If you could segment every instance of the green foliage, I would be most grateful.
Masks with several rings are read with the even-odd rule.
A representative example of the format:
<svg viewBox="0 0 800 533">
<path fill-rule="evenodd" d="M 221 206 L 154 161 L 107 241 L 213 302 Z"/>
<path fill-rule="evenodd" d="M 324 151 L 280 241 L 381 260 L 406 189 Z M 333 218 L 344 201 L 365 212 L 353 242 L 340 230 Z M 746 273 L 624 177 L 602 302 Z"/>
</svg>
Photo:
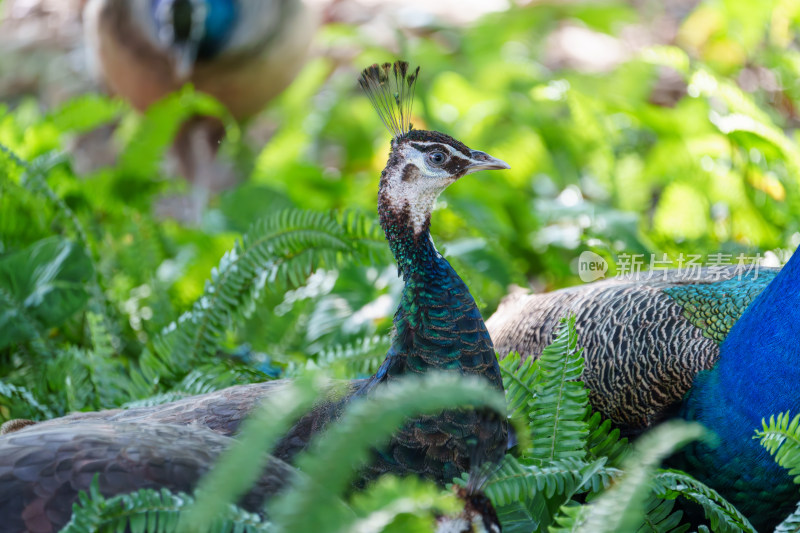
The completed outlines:
<svg viewBox="0 0 800 533">
<path fill-rule="evenodd" d="M 738 531 L 755 532 L 754 528 L 744 516 L 733 506 L 714 490 L 696 480 L 684 472 L 672 470 L 660 471 L 653 477 L 652 482 L 654 493 L 660 498 L 674 498 L 678 496 L 697 503 L 702 507 L 706 517 L 713 531 L 734 532 Z"/>
<path fill-rule="evenodd" d="M 794 533 L 800 531 L 800 502 L 797 509 L 791 514 L 780 524 L 775 528 L 775 533 Z"/>
<path fill-rule="evenodd" d="M 0 258 L 0 348 L 5 348 L 11 344 L 46 338 L 47 330 L 61 325 L 74 314 L 83 308 L 89 297 L 85 285 L 93 271 L 92 263 L 82 248 L 64 239 L 51 237 L 39 241 L 27 248 Z"/>
<path fill-rule="evenodd" d="M 566 459 L 582 459 L 586 456 L 585 443 L 588 434 L 588 429 L 585 419 L 588 408 L 588 391 L 579 379 L 583 371 L 582 349 L 577 348 L 577 334 L 575 330 L 575 317 L 571 316 L 568 320 L 563 320 L 555 341 L 543 351 L 538 361 L 533 400 L 529 402 L 530 429 L 532 436 L 532 446 L 522 454 L 536 465 Z"/>
<path fill-rule="evenodd" d="M 654 468 L 665 456 L 684 443 L 704 435 L 700 425 L 672 422 L 651 431 L 636 444 L 633 454 L 625 461 L 624 468 L 625 473 L 615 485 L 591 504 L 577 508 L 573 506 L 564 508 L 562 517 L 558 519 L 559 527 L 550 531 L 590 532 L 595 533 L 637 530 L 644 514 L 650 480 L 650 474 Z"/>
<path fill-rule="evenodd" d="M 19 418 L 36 418 L 43 417 L 48 418 L 53 416 L 52 411 L 45 405 L 39 403 L 29 390 L 22 387 L 13 385 L 0 381 L 0 404 L 4 409 L 7 414 L 8 410 L 8 402 L 16 403 L 21 402 L 24 408 L 19 414 Z"/>
<path fill-rule="evenodd" d="M 613 478 L 619 475 L 619 470 L 604 468 L 603 459 L 591 464 L 573 459 L 551 462 L 545 466 L 523 464 L 511 455 L 507 455 L 496 472 L 486 484 L 484 489 L 495 504 L 504 507 L 520 501 L 530 501 L 540 494 L 549 500 L 555 495 L 565 495 L 567 500 L 580 491 L 590 490 L 599 491 L 609 486 Z"/>
<path fill-rule="evenodd" d="M 179 519 L 185 509 L 194 503 L 193 497 L 180 493 L 176 494 L 166 490 L 142 489 L 138 491 L 107 498 L 101 495 L 96 477 L 88 494 L 83 491 L 74 507 L 73 515 L 69 523 L 61 529 L 61 533 L 91 533 L 99 531 L 146 531 L 150 533 L 169 533 L 178 531 Z M 207 524 L 209 530 L 223 533 L 232 532 L 254 533 L 275 531 L 269 524 L 264 522 L 259 516 L 230 505 L 225 507 Z"/>
<path fill-rule="evenodd" d="M 377 262 L 382 255 L 376 245 L 381 242 L 371 221 L 363 215 L 352 212 L 339 216 L 310 211 L 287 210 L 267 217 L 253 226 L 233 248 L 224 255 L 212 272 L 203 294 L 195 303 L 191 311 L 186 312 L 174 323 L 169 325 L 155 342 L 155 351 L 146 353 L 141 366 L 143 375 L 142 386 L 159 383 L 189 369 L 191 362 L 208 360 L 220 347 L 224 331 L 234 321 L 249 318 L 264 289 L 276 291 L 302 284 L 314 268 L 334 266 L 339 262 L 359 260 Z"/>
<path fill-rule="evenodd" d="M 789 474 L 793 476 L 795 483 L 800 483 L 800 414 L 792 418 L 789 412 L 785 412 L 770 417 L 769 422 L 762 421 L 763 426 L 762 430 L 757 430 L 754 438 L 758 438 L 763 445 L 781 466 L 789 470 Z"/>
<path fill-rule="evenodd" d="M 333 370 L 342 369 L 345 376 L 362 375 L 371 375 L 379 368 L 391 343 L 390 337 L 385 335 L 363 338 L 353 343 L 333 345 L 317 355 L 316 362 L 317 366 Z"/>
<path fill-rule="evenodd" d="M 535 394 L 534 387 L 536 380 L 539 376 L 538 371 L 538 365 L 535 359 L 531 357 L 523 361 L 520 355 L 515 352 L 506 356 L 500 363 L 500 368 L 507 401 L 509 418 L 528 420 L 529 407 L 528 403 Z"/>
<path fill-rule="evenodd" d="M 627 438 L 620 438 L 620 430 L 612 426 L 610 420 L 603 420 L 601 414 L 596 412 L 591 414 L 587 422 L 589 433 L 587 440 L 587 450 L 589 457 L 599 458 L 603 457 L 607 458 L 608 464 L 612 466 L 619 466 L 630 450 Z"/>
</svg>

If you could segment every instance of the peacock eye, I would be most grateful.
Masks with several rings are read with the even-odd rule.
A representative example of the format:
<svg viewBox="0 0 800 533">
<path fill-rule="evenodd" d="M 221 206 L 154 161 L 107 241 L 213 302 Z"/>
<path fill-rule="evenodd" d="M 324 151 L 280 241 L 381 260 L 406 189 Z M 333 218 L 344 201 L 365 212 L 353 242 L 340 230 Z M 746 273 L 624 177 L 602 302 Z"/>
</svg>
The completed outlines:
<svg viewBox="0 0 800 533">
<path fill-rule="evenodd" d="M 436 151 L 428 154 L 428 159 L 431 164 L 438 166 L 443 164 L 446 160 L 446 155 L 442 152 Z"/>
</svg>

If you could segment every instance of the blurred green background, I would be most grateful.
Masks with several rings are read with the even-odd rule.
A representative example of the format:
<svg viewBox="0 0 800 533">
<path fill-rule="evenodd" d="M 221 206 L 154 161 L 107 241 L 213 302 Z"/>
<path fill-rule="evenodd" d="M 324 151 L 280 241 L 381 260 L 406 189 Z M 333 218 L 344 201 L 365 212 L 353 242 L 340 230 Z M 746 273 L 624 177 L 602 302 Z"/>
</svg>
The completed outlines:
<svg viewBox="0 0 800 533">
<path fill-rule="evenodd" d="M 337 212 L 354 208 L 374 221 L 378 177 L 388 155 L 389 137 L 355 82 L 361 67 L 402 57 L 422 67 L 412 122 L 417 128 L 436 129 L 509 162 L 512 170 L 468 176 L 442 194 L 431 228 L 436 244 L 465 280 L 487 319 L 513 284 L 539 291 L 577 284 L 577 256 L 589 249 L 613 262 L 622 253 L 666 254 L 761 253 L 776 265 L 800 243 L 800 153 L 797 148 L 800 1 L 763 1 L 505 2 L 318 2 L 325 15 L 308 61 L 293 84 L 250 123 L 238 126 L 230 119 L 221 157 L 234 167 L 239 185 L 211 197 L 198 224 L 174 218 L 171 205 L 191 192 L 162 159 L 181 120 L 198 110 L 225 117 L 218 104 L 188 88 L 141 115 L 93 87 L 82 65 L 78 16 L 63 3 L 3 0 L 0 27 L 0 322 L 0 419 L 109 407 L 132 399 L 130 391 L 114 385 L 100 363 L 86 354 L 106 353 L 108 375 L 125 374 L 162 331 L 202 295 L 212 269 L 255 220 L 288 207 Z M 179 390 L 186 394 L 341 360 L 349 361 L 342 375 L 367 374 L 382 357 L 401 284 L 388 251 L 367 262 L 347 261 L 326 265 L 307 278 L 259 292 L 252 313 L 225 326 L 216 357 L 191 363 L 218 365 L 201 377 L 183 368 L 172 385 L 153 386 L 148 393 Z M 96 384 L 85 390 L 67 382 L 77 375 Z M 108 333 L 106 351 L 97 346 Z"/>
</svg>

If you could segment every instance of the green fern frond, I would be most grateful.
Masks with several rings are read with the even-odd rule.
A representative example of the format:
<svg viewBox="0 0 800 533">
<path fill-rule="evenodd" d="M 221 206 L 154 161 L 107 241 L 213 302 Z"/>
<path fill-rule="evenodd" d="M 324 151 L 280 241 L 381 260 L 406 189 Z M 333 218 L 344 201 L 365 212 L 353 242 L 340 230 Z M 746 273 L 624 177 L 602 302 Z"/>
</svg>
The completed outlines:
<svg viewBox="0 0 800 533">
<path fill-rule="evenodd" d="M 523 464 L 507 453 L 498 469 L 482 488 L 496 505 L 502 507 L 518 501 L 531 499 L 539 493 L 549 499 L 556 495 L 565 495 L 567 499 L 579 492 L 591 491 L 595 492 L 608 487 L 614 479 L 622 475 L 620 470 L 605 467 L 603 459 L 589 463 L 571 458 L 552 462 L 545 466 Z"/>
<path fill-rule="evenodd" d="M 172 391 L 165 393 L 159 394 L 138 400 L 124 403 L 121 407 L 125 409 L 129 409 L 143 407 L 152 407 L 179 400 L 193 395 L 182 391 Z"/>
<path fill-rule="evenodd" d="M 24 387 L 14 385 L 0 381 L 0 403 L 9 407 L 14 417 L 24 418 L 46 419 L 54 416 L 52 411 L 45 405 L 39 402 L 30 391 Z"/>
<path fill-rule="evenodd" d="M 317 355 L 316 363 L 320 368 L 344 367 L 348 376 L 359 375 L 369 375 L 376 371 L 382 362 L 391 343 L 391 338 L 386 335 L 378 335 L 370 337 L 365 337 L 352 343 L 330 346 Z"/>
<path fill-rule="evenodd" d="M 722 532 L 756 532 L 746 517 L 739 512 L 736 508 L 721 496 L 718 492 L 683 472 L 674 470 L 661 470 L 653 476 L 651 481 L 654 493 L 661 498 L 668 499 L 673 499 L 679 495 L 700 505 L 710 523 L 712 530 Z"/>
<path fill-rule="evenodd" d="M 228 362 L 220 364 L 213 364 L 201 365 L 193 370 L 183 378 L 173 391 L 181 391 L 189 395 L 199 395 L 236 385 L 262 382 L 271 379 L 267 374 L 256 369 L 239 364 L 235 365 Z"/>
<path fill-rule="evenodd" d="M 532 356 L 523 361 L 519 353 L 513 351 L 500 361 L 500 369 L 504 386 L 509 417 L 517 419 L 529 419 L 529 411 L 528 404 L 535 395 L 534 388 L 537 376 L 537 362 Z"/>
<path fill-rule="evenodd" d="M 608 490 L 591 503 L 577 508 L 566 505 L 557 519 L 558 526 L 550 531 L 566 531 L 599 533 L 625 531 L 636 531 L 641 525 L 647 500 L 647 496 L 650 492 L 651 473 L 654 467 L 667 455 L 682 444 L 705 435 L 705 430 L 698 424 L 673 421 L 661 425 L 642 436 L 637 442 L 631 455 L 625 462 L 624 475 Z"/>
<path fill-rule="evenodd" d="M 375 244 L 382 241 L 372 220 L 361 214 L 349 213 L 340 216 L 308 210 L 289 209 L 268 217 L 254 225 L 231 250 L 224 255 L 206 283 L 204 294 L 196 301 L 192 309 L 185 313 L 156 339 L 152 350 L 147 350 L 141 359 L 142 379 L 138 383 L 146 391 L 155 383 L 184 373 L 193 365 L 207 360 L 217 351 L 224 332 L 234 318 L 248 318 L 265 289 L 276 291 L 289 286 L 296 286 L 302 283 L 312 270 L 321 266 L 334 266 L 340 261 L 358 259 L 376 261 Z"/>
<path fill-rule="evenodd" d="M 529 403 L 529 412 L 532 436 L 530 448 L 523 453 L 524 457 L 539 465 L 546 465 L 551 461 L 571 458 L 582 459 L 586 456 L 586 442 L 589 432 L 586 420 L 588 409 L 588 392 L 580 379 L 584 366 L 582 350 L 577 347 L 577 334 L 575 330 L 575 316 L 562 320 L 555 341 L 544 350 L 537 364 L 534 391 L 535 395 Z"/>
<path fill-rule="evenodd" d="M 683 511 L 674 511 L 675 502 L 672 500 L 663 500 L 653 497 L 645 504 L 645 514 L 642 525 L 636 532 L 641 533 L 684 533 L 690 529 L 690 524 L 681 524 L 683 517 Z"/>
<path fill-rule="evenodd" d="M 99 531 L 134 531 L 144 533 L 169 533 L 178 531 L 178 523 L 186 508 L 193 503 L 193 497 L 183 493 L 174 493 L 164 488 L 160 490 L 144 489 L 127 494 L 106 498 L 100 492 L 96 477 L 88 493 L 81 491 L 78 501 L 74 506 L 71 520 L 61 529 L 61 533 L 93 533 Z M 239 532 L 256 533 L 273 531 L 271 525 L 255 514 L 247 512 L 230 504 L 208 523 L 209 530 L 217 532 Z"/>
<path fill-rule="evenodd" d="M 88 250 L 88 244 L 87 233 L 84 227 L 72 210 L 50 187 L 45 178 L 53 168 L 65 162 L 66 158 L 64 154 L 49 153 L 38 157 L 29 162 L 25 160 L 5 145 L 0 144 L 0 151 L 5 153 L 11 161 L 23 170 L 21 184 L 29 190 L 47 199 L 55 209 L 56 213 L 64 220 L 72 226 L 77 238 L 82 246 Z"/>
<path fill-rule="evenodd" d="M 610 420 L 604 420 L 599 412 L 595 412 L 587 419 L 587 426 L 589 433 L 587 440 L 587 450 L 590 457 L 595 458 L 606 457 L 608 466 L 619 466 L 627 456 L 631 448 L 627 438 L 620 438 L 620 432 L 618 428 L 613 428 Z"/>
<path fill-rule="evenodd" d="M 73 345 L 59 351 L 52 361 L 48 361 L 46 366 L 47 388 L 52 391 L 56 391 L 63 408 L 59 416 L 72 411 L 91 410 L 99 408 L 98 391 L 92 379 L 93 370 L 88 362 L 87 351 Z"/>
<path fill-rule="evenodd" d="M 800 483 L 800 414 L 791 419 L 790 411 L 771 416 L 768 422 L 762 420 L 763 430 L 757 430 L 754 438 L 760 439 L 761 443 L 782 467 L 787 468 L 795 483 Z"/>
<path fill-rule="evenodd" d="M 112 358 L 115 352 L 113 344 L 114 340 L 111 334 L 108 330 L 102 316 L 92 312 L 88 312 L 86 316 L 89 328 L 93 349 L 93 353 L 96 358 L 107 359 Z"/>
<path fill-rule="evenodd" d="M 796 509 L 777 526 L 774 533 L 796 533 L 800 532 L 800 503 L 798 503 Z"/>
</svg>

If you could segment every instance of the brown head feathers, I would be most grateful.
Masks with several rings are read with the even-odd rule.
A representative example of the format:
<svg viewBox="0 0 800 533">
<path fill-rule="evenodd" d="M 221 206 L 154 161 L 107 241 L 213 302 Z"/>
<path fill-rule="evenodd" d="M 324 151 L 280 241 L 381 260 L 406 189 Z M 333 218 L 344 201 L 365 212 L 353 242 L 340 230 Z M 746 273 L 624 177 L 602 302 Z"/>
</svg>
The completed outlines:
<svg viewBox="0 0 800 533">
<path fill-rule="evenodd" d="M 413 127 L 410 122 L 411 111 L 413 103 L 415 85 L 418 77 L 419 67 L 412 71 L 409 70 L 409 64 L 404 61 L 398 61 L 393 64 L 387 62 L 382 65 L 374 64 L 362 71 L 359 82 L 382 121 L 396 139 L 409 133 Z"/>
</svg>

